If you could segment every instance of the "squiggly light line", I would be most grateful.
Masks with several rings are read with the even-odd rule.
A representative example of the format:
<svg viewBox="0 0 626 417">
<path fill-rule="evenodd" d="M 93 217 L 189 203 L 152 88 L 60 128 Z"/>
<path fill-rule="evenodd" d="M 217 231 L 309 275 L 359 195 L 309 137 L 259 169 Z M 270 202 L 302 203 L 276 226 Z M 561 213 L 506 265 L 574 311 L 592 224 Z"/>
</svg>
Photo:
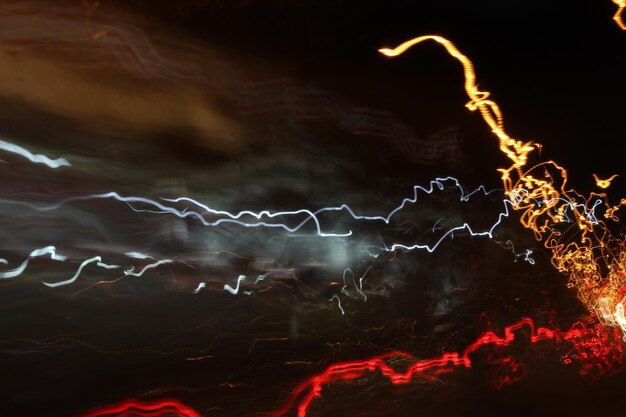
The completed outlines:
<svg viewBox="0 0 626 417">
<path fill-rule="evenodd" d="M 51 168 L 58 168 L 62 166 L 71 166 L 70 162 L 67 159 L 63 158 L 52 159 L 44 155 L 34 154 L 27 149 L 15 144 L 8 142 L 4 140 L 0 139 L 0 149 L 9 152 L 19 155 L 29 160 L 34 163 L 43 164 Z"/>
<path fill-rule="evenodd" d="M 336 294 L 335 294 L 328 300 L 332 302 L 332 300 L 336 299 L 337 301 L 337 305 L 342 315 L 345 315 L 345 311 L 343 307 L 342 306 L 341 301 L 338 295 Z"/>
<path fill-rule="evenodd" d="M 145 402 L 134 400 L 127 400 L 121 403 L 96 410 L 83 415 L 82 417 L 119 417 L 135 415 L 144 416 L 151 416 L 155 417 L 172 415 L 173 414 L 179 417 L 203 417 L 191 408 L 176 400 L 170 399 L 161 399 L 153 402 Z"/>
<path fill-rule="evenodd" d="M 66 285 L 73 283 L 77 280 L 81 273 L 83 268 L 89 264 L 93 263 L 97 263 L 98 266 L 108 269 L 114 269 L 120 267 L 116 265 L 110 265 L 103 263 L 100 256 L 96 256 L 83 261 L 80 265 L 73 277 L 63 281 L 52 283 L 43 282 L 43 284 L 49 287 L 53 288 Z"/>
<path fill-rule="evenodd" d="M 58 261 L 64 261 L 68 258 L 62 255 L 57 255 L 55 246 L 48 246 L 40 249 L 33 250 L 27 258 L 20 266 L 14 269 L 2 272 L 0 272 L 0 278 L 4 279 L 17 277 L 17 276 L 21 275 L 28 265 L 30 259 L 50 254 L 51 259 Z"/>
<path fill-rule="evenodd" d="M 301 230 L 307 223 L 312 221 L 315 225 L 315 235 L 322 237 L 347 237 L 352 235 L 352 230 L 345 233 L 324 232 L 318 216 L 323 213 L 330 212 L 344 212 L 349 214 L 353 219 L 363 221 L 379 221 L 389 224 L 394 216 L 408 205 L 416 203 L 420 193 L 431 194 L 436 190 L 444 190 L 447 184 L 459 190 L 459 200 L 466 203 L 474 194 L 481 193 L 486 196 L 498 190 L 488 190 L 482 185 L 470 192 L 465 191 L 457 178 L 449 177 L 440 177 L 430 181 L 428 186 L 413 185 L 413 195 L 402 200 L 399 205 L 394 208 L 385 215 L 377 215 L 371 216 L 358 214 L 347 204 L 321 208 L 315 211 L 308 209 L 302 209 L 287 211 L 278 211 L 264 210 L 257 212 L 248 210 L 232 213 L 227 211 L 214 209 L 198 201 L 188 197 L 170 198 L 161 198 L 162 201 L 174 203 L 186 202 L 202 209 L 203 213 L 192 210 L 187 207 L 181 210 L 152 199 L 134 196 L 123 196 L 116 192 L 112 192 L 67 198 L 57 203 L 42 207 L 28 204 L 31 208 L 41 211 L 55 210 L 63 205 L 76 201 L 95 199 L 113 199 L 128 204 L 132 210 L 139 212 L 167 213 L 183 219 L 190 218 L 195 219 L 205 226 L 214 227 L 223 224 L 234 224 L 245 227 L 256 227 L 279 228 L 291 233 Z M 385 246 L 384 250 L 391 251 L 399 249 L 409 250 L 416 249 L 427 249 L 432 252 L 445 238 L 457 231 L 466 230 L 475 236 L 492 236 L 493 230 L 500 224 L 502 217 L 508 216 L 508 210 L 505 206 L 505 213 L 501 214 L 497 222 L 485 232 L 474 232 L 467 223 L 449 230 L 435 245 L 399 245 Z M 269 223 L 265 221 L 259 221 L 247 222 L 239 219 L 249 216 L 259 220 L 263 218 L 280 218 L 305 215 L 304 219 L 294 226 L 290 226 L 284 223 Z M 138 209 L 133 204 L 144 204 L 152 207 L 157 210 Z M 226 216 L 214 221 L 207 220 L 204 215 Z M 126 255 L 133 257 L 146 255 L 133 252 Z M 0 203 L 17 203 L 12 201 L 0 201 Z"/>
<path fill-rule="evenodd" d="M 22 263 L 19 267 L 6 271 L 0 273 L 0 279 L 5 279 L 14 278 L 21 275 L 26 269 L 29 263 L 30 259 L 50 254 L 52 260 L 61 261 L 65 261 L 69 258 L 65 256 L 57 254 L 55 246 L 49 246 L 32 251 L 29 255 Z M 43 284 L 51 288 L 54 288 L 71 284 L 75 282 L 79 277 L 82 271 L 87 265 L 95 263 L 98 267 L 106 269 L 119 269 L 120 265 L 109 264 L 102 262 L 101 256 L 94 256 L 82 262 L 73 276 L 69 279 L 53 283 L 43 282 Z M 175 262 L 169 259 L 164 259 L 145 266 L 139 271 L 135 272 L 133 267 L 124 271 L 124 276 L 133 276 L 138 277 L 143 275 L 147 270 L 155 268 L 161 265 Z M 131 258 L 144 259 L 155 259 L 147 255 L 142 254 L 138 252 L 130 252 L 125 254 Z"/>
<path fill-rule="evenodd" d="M 161 265 L 166 264 L 172 263 L 175 261 L 168 259 L 163 259 L 165 260 L 160 260 L 154 263 L 144 266 L 139 272 L 135 272 L 133 267 L 129 270 L 124 271 L 124 274 L 128 276 L 132 276 L 139 277 L 143 275 L 147 270 L 155 268 Z"/>
</svg>

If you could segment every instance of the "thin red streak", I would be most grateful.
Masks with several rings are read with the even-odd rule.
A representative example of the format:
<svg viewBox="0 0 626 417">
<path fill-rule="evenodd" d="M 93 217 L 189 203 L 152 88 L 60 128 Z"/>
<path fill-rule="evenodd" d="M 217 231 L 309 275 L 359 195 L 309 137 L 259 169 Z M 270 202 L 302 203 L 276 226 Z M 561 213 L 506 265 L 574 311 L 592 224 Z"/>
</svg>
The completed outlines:
<svg viewBox="0 0 626 417">
<path fill-rule="evenodd" d="M 174 399 L 163 399 L 152 402 L 141 402 L 134 400 L 127 400 L 120 403 L 93 411 L 82 416 L 85 417 L 122 417 L 139 414 L 144 417 L 156 417 L 168 415 L 173 413 L 178 417 L 203 417 L 191 408 Z"/>
</svg>

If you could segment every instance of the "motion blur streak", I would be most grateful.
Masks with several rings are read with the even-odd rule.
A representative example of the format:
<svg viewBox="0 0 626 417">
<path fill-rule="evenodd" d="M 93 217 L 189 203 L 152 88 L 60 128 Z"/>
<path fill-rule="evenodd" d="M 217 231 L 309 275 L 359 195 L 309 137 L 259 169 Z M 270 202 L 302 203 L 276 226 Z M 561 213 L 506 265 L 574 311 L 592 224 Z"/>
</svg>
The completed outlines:
<svg viewBox="0 0 626 417">
<path fill-rule="evenodd" d="M 427 40 L 435 41 L 442 45 L 450 55 L 460 61 L 464 70 L 466 93 L 470 100 L 466 105 L 471 111 L 478 110 L 486 123 L 499 140 L 500 149 L 512 162 L 511 167 L 499 169 L 505 190 L 515 209 L 521 211 L 521 221 L 523 226 L 533 231 L 537 240 L 543 242 L 545 247 L 552 251 L 552 264 L 561 272 L 569 276 L 569 286 L 577 289 L 579 298 L 590 311 L 595 311 L 602 322 L 610 326 L 620 326 L 626 335 L 626 321 L 623 316 L 626 288 L 626 254 L 623 249 L 626 242 L 614 236 L 605 223 L 590 215 L 598 204 L 607 197 L 605 193 L 592 193 L 587 199 L 572 189 L 567 189 L 567 170 L 552 161 L 542 162 L 527 168 L 529 154 L 541 145 L 530 142 L 522 142 L 511 137 L 504 131 L 503 118 L 497 103 L 488 99 L 490 92 L 478 90 L 473 63 L 448 40 L 438 35 L 426 35 L 407 41 L 393 49 L 383 48 L 378 51 L 389 57 L 398 56 L 413 46 Z M 616 206 L 607 205 L 604 217 L 608 220 L 617 221 L 616 211 L 626 203 L 625 198 Z M 570 228 L 575 221 L 578 228 L 578 238 L 571 236 Z"/>
<path fill-rule="evenodd" d="M 612 0 L 618 7 L 618 9 L 613 18 L 618 26 L 623 30 L 626 30 L 626 25 L 623 20 L 622 18 L 622 14 L 624 10 L 626 7 L 626 0 Z"/>
<path fill-rule="evenodd" d="M 163 399 L 155 402 L 141 402 L 132 400 L 128 400 L 121 403 L 94 411 L 84 415 L 84 417 L 99 417 L 148 416 L 156 417 L 163 416 L 190 417 L 202 417 L 196 411 L 176 400 L 170 399 Z"/>
<path fill-rule="evenodd" d="M 314 399 L 319 398 L 324 387 L 339 382 L 357 381 L 377 371 L 395 385 L 406 384 L 422 379 L 432 379 L 434 375 L 450 372 L 454 368 L 459 366 L 469 368 L 473 365 L 471 356 L 484 346 L 505 347 L 513 343 L 519 331 L 529 332 L 529 339 L 531 343 L 551 340 L 557 343 L 571 343 L 571 348 L 562 358 L 563 362 L 568 364 L 572 362 L 571 358 L 580 359 L 581 365 L 580 374 L 589 376 L 593 372 L 608 374 L 614 372 L 624 359 L 624 347 L 615 331 L 600 324 L 591 327 L 580 321 L 573 324 L 569 330 L 565 331 L 543 327 L 536 327 L 532 319 L 527 317 L 504 329 L 504 335 L 500 336 L 492 331 L 486 331 L 462 352 L 447 352 L 438 357 L 425 360 L 417 360 L 408 353 L 395 351 L 365 360 L 344 362 L 331 365 L 325 371 L 306 380 L 297 386 L 292 392 L 287 403 L 281 408 L 270 414 L 271 417 L 280 417 L 286 414 L 297 405 L 297 417 L 306 417 Z M 499 386 L 513 383 L 525 376 L 525 366 L 508 356 L 504 355 L 497 361 L 500 365 L 513 364 L 510 370 L 502 375 L 494 373 L 494 385 Z M 391 365 L 395 362 L 409 362 L 404 371 L 398 371 Z"/>
</svg>

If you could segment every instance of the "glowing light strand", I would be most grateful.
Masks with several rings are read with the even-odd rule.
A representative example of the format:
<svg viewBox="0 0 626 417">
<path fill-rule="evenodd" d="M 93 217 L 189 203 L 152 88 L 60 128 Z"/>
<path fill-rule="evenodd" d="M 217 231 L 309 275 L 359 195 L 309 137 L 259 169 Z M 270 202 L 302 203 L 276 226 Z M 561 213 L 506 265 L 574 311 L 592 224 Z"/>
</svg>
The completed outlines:
<svg viewBox="0 0 626 417">
<path fill-rule="evenodd" d="M 15 278 L 23 274 L 27 267 L 31 259 L 48 255 L 54 260 L 63 262 L 68 260 L 68 256 L 59 255 L 54 246 L 49 246 L 39 249 L 33 250 L 25 260 L 16 268 L 0 272 L 0 279 L 8 279 Z M 80 276 L 82 271 L 87 265 L 95 263 L 98 267 L 111 270 L 121 268 L 121 266 L 103 262 L 101 256 L 95 256 L 81 262 L 75 274 L 69 279 L 53 283 L 43 282 L 47 287 L 54 288 L 71 284 L 75 282 Z M 168 264 L 175 261 L 168 259 L 164 259 L 144 266 L 139 272 L 135 272 L 134 266 L 124 271 L 124 275 L 138 277 L 142 276 L 147 270 L 152 269 L 164 264 Z M 142 259 L 155 259 L 150 256 L 142 254 L 138 252 L 130 252 L 125 254 L 131 258 Z M 5 259 L 0 259 L 0 263 L 5 264 L 9 264 Z"/>
<path fill-rule="evenodd" d="M 613 17 L 613 19 L 616 23 L 622 30 L 626 30 L 626 23 L 624 23 L 622 16 L 623 13 L 626 8 L 626 0 L 612 0 L 618 7 L 618 9 Z"/>
<path fill-rule="evenodd" d="M 118 417 L 134 415 L 149 415 L 154 417 L 167 416 L 174 414 L 177 417 L 203 417 L 191 408 L 174 399 L 162 399 L 152 402 L 143 402 L 135 400 L 127 400 L 123 402 L 84 414 L 82 417 Z"/>
<path fill-rule="evenodd" d="M 6 271 L 0 273 L 0 279 L 5 279 L 14 278 L 22 274 L 28 265 L 30 260 L 37 257 L 48 255 L 50 255 L 51 259 L 58 261 L 64 261 L 68 258 L 62 255 L 57 255 L 55 246 L 48 246 L 43 248 L 37 249 L 32 251 L 27 258 L 22 263 L 19 267 Z M 2 263 L 7 263 L 6 261 Z"/>
<path fill-rule="evenodd" d="M 34 163 L 43 164 L 51 168 L 55 169 L 64 166 L 71 166 L 70 162 L 67 159 L 63 158 L 52 159 L 44 155 L 34 154 L 27 149 L 18 145 L 8 142 L 4 140 L 0 139 L 0 150 L 2 150 L 19 155 L 25 158 Z"/>
</svg>

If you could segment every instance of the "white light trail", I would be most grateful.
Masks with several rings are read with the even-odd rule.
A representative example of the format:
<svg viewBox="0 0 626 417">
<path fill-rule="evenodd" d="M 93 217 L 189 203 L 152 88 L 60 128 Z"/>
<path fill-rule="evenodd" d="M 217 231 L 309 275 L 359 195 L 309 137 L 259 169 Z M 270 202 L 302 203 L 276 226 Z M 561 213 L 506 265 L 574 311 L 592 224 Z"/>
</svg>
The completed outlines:
<svg viewBox="0 0 626 417">
<path fill-rule="evenodd" d="M 25 261 L 24 260 L 20 266 L 14 269 L 2 272 L 0 272 L 0 279 L 7 279 L 16 277 L 22 274 L 28 265 L 30 259 L 50 254 L 51 259 L 58 261 L 65 261 L 67 257 L 60 255 L 56 254 L 56 248 L 53 246 L 48 246 L 43 248 L 32 251 Z"/>
<path fill-rule="evenodd" d="M 38 154 L 34 154 L 25 148 L 15 144 L 0 139 L 0 150 L 2 150 L 16 154 L 24 157 L 34 163 L 43 164 L 49 167 L 54 169 L 63 166 L 71 166 L 70 162 L 67 159 L 63 158 L 52 159 L 44 155 Z"/>
<path fill-rule="evenodd" d="M 245 280 L 247 276 L 243 275 L 239 275 L 237 279 L 236 287 L 234 288 L 227 284 L 224 285 L 224 289 L 234 295 L 237 295 L 239 291 L 241 282 Z"/>
<path fill-rule="evenodd" d="M 143 275 L 145 271 L 159 266 L 164 264 L 168 264 L 174 262 L 173 260 L 165 259 L 166 260 L 161 260 L 151 264 L 146 265 L 145 267 L 138 272 L 134 272 L 134 267 L 129 270 L 124 271 L 124 274 L 128 276 L 133 276 L 138 277 Z"/>
<path fill-rule="evenodd" d="M 96 256 L 83 261 L 80 265 L 73 277 L 67 280 L 54 283 L 49 283 L 43 282 L 43 284 L 49 287 L 53 288 L 70 284 L 74 283 L 80 275 L 84 267 L 92 263 L 96 263 L 97 266 L 107 269 L 115 269 L 120 268 L 120 266 L 103 263 L 100 256 Z"/>
</svg>

